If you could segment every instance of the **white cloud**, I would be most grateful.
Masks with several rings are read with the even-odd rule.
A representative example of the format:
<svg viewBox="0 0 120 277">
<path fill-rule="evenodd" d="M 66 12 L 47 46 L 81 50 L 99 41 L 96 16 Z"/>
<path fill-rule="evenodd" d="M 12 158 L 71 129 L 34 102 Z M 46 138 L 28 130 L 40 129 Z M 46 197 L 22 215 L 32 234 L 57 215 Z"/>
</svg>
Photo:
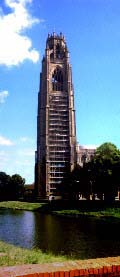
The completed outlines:
<svg viewBox="0 0 120 277">
<path fill-rule="evenodd" d="M 37 23 L 40 21 L 36 18 L 33 18 L 30 14 L 27 8 L 27 4 L 31 3 L 33 1 L 31 0 L 5 0 L 5 4 L 11 9 L 11 13 L 7 14 L 8 15 L 4 14 L 2 10 L 0 10 L 0 36 L 1 40 L 0 45 L 0 64 L 3 65 L 10 66 L 17 65 L 21 63 L 26 59 L 28 59 L 35 63 L 39 60 L 39 55 L 38 51 L 33 48 L 32 47 L 32 42 L 30 38 L 28 36 L 24 35 L 26 29 L 28 29 L 32 27 L 32 25 Z"/>
<path fill-rule="evenodd" d="M 0 103 L 4 103 L 6 98 L 7 98 L 9 94 L 8 91 L 1 91 L 0 94 Z"/>
<path fill-rule="evenodd" d="M 13 145 L 13 142 L 10 140 L 2 136 L 0 136 L 0 145 L 4 146 L 2 145 L 6 146 L 10 146 Z"/>
<path fill-rule="evenodd" d="M 95 149 L 99 146 L 95 145 L 85 145 L 81 146 L 83 149 Z"/>
</svg>

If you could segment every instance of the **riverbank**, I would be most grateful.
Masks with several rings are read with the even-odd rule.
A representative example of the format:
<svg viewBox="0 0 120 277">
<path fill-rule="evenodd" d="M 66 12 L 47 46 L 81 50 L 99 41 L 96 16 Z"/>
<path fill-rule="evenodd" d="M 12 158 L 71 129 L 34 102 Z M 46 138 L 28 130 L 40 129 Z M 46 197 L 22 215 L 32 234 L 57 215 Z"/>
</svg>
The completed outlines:
<svg viewBox="0 0 120 277">
<path fill-rule="evenodd" d="M 68 210 L 54 211 L 53 214 L 64 216 L 92 216 L 98 218 L 109 218 L 107 217 L 112 218 L 119 218 L 120 220 L 120 208 L 105 208 L 107 209 L 96 211 L 82 211 L 74 209 L 75 210 Z"/>
<path fill-rule="evenodd" d="M 17 277 L 15 276 L 24 277 L 28 277 L 26 276 L 33 277 L 40 276 L 44 277 L 59 276 L 84 276 L 82 277 L 90 276 L 94 277 L 105 276 L 109 277 L 114 276 L 120 276 L 120 258 L 119 256 L 117 257 L 97 258 L 98 259 L 78 260 L 61 262 L 57 263 L 57 262 L 41 264 L 34 264 L 36 265 L 30 264 L 26 265 L 8 266 L 4 266 L 0 267 L 0 276 L 3 277 Z"/>
<path fill-rule="evenodd" d="M 17 247 L 11 244 L 6 243 L 2 241 L 0 241 L 0 266 L 10 266 L 24 264 L 41 264 L 51 262 L 61 262 L 66 261 L 69 259 L 65 256 L 56 256 L 51 253 L 44 253 L 40 250 L 35 248 L 36 249 L 26 249 L 19 247 Z"/>
<path fill-rule="evenodd" d="M 2 201 L 4 202 L 0 202 L 0 208 L 3 209 L 9 209 L 20 210 L 24 210 L 33 211 L 37 210 L 41 208 L 46 204 L 44 203 L 32 203 L 28 202 L 14 201 Z"/>
<path fill-rule="evenodd" d="M 116 218 L 120 219 L 120 210 L 119 203 L 113 203 L 110 208 L 110 205 L 100 204 L 99 203 L 101 202 L 97 201 L 96 200 L 93 204 L 91 200 L 88 204 L 86 200 L 83 204 L 83 200 L 78 206 L 76 203 L 65 202 L 55 201 L 44 203 L 32 203 L 28 202 L 12 201 L 3 201 L 5 202 L 0 202 L 0 209 L 6 209 L 21 210 L 34 211 L 38 211 L 42 213 L 48 213 L 61 216 L 92 216 L 98 218 L 104 217 L 107 218 Z"/>
</svg>

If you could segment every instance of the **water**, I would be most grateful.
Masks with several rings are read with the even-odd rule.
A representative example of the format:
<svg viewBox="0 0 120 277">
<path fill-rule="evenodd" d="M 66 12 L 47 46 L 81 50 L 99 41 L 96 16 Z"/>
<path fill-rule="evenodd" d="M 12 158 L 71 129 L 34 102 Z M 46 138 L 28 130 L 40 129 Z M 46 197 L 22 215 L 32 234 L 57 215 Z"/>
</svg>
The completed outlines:
<svg viewBox="0 0 120 277">
<path fill-rule="evenodd" d="M 61 217 L 49 215 L 40 214 L 39 212 L 19 211 L 7 210 L 0 210 L 0 240 L 19 246 L 27 248 L 31 248 L 35 247 L 40 248 L 44 253 L 49 251 L 54 254 L 62 254 L 73 257 L 78 259 L 89 258 L 103 257 L 112 256 L 116 256 L 120 255 L 120 220 L 111 221 L 107 221 L 84 217 L 78 218 L 80 217 L 73 218 L 65 217 Z"/>
</svg>

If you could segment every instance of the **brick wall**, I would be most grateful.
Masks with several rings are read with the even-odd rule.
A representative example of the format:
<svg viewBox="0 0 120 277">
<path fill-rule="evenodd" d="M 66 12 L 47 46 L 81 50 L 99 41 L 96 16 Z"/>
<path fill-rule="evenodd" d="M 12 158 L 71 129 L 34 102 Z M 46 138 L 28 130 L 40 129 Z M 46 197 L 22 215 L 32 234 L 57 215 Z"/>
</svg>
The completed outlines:
<svg viewBox="0 0 120 277">
<path fill-rule="evenodd" d="M 106 267 L 98 268 L 83 269 L 77 270 L 79 269 L 67 271 L 61 271 L 45 273 L 33 273 L 25 275 L 19 275 L 19 277 L 80 277 L 78 276 L 85 277 L 112 277 L 114 276 L 119 277 L 120 275 L 120 266 L 104 266 Z"/>
</svg>

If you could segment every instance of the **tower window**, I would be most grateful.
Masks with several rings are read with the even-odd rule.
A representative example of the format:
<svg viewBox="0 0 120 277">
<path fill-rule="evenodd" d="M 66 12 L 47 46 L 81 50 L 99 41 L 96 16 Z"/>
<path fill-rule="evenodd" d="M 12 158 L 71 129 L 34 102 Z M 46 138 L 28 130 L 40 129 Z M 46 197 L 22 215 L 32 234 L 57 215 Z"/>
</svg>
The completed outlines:
<svg viewBox="0 0 120 277">
<path fill-rule="evenodd" d="M 60 47 L 60 45 L 58 43 L 56 46 L 56 58 L 61 58 Z"/>
<path fill-rule="evenodd" d="M 58 43 L 57 42 L 56 49 L 56 58 L 59 59 L 63 59 L 64 57 L 64 48 Z"/>
<path fill-rule="evenodd" d="M 54 56 L 53 51 L 52 52 L 50 55 L 50 60 L 53 60 Z"/>
<path fill-rule="evenodd" d="M 53 73 L 52 76 L 52 87 L 53 91 L 63 91 L 63 76 L 62 71 L 58 68 L 56 68 Z"/>
</svg>

